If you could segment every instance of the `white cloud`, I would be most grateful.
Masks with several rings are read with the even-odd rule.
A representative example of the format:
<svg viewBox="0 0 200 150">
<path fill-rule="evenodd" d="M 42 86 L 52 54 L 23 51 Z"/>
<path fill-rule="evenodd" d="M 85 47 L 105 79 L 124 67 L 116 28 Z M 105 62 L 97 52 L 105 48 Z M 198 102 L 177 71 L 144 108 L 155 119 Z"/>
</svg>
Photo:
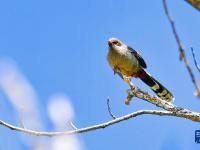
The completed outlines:
<svg viewBox="0 0 200 150">
<path fill-rule="evenodd" d="M 61 129 L 59 130 L 65 129 L 66 131 L 67 126 L 69 123 L 69 122 L 73 120 L 74 116 L 74 111 L 72 106 L 70 102 L 68 97 L 65 96 L 60 94 L 53 95 L 55 96 L 50 97 L 49 102 L 48 110 L 50 118 L 56 127 L 57 128 Z"/>
<path fill-rule="evenodd" d="M 38 97 L 34 89 L 27 79 L 26 78 L 21 72 L 16 64 L 13 60 L 4 58 L 5 59 L 0 59 L 0 86 L 8 98 L 8 99 L 12 104 L 19 114 L 21 120 L 25 126 L 31 129 L 42 129 L 41 119 L 37 110 L 38 106 L 37 101 L 38 103 Z M 31 116 L 31 120 L 30 122 L 30 118 Z"/>
<path fill-rule="evenodd" d="M 21 72 L 16 63 L 12 59 L 4 58 L 5 59 L 0 58 L 0 85 L 1 89 L 5 94 L 15 110 L 16 110 L 17 114 L 14 115 L 18 116 L 18 121 L 19 122 L 26 128 L 36 130 L 43 130 L 43 126 L 42 122 L 38 108 L 38 97 L 35 90 L 34 89 L 28 80 Z M 44 141 L 40 138 L 28 137 L 23 134 L 22 138 L 23 142 L 27 144 L 31 149 L 38 150 L 44 150 L 46 149 L 45 145 L 46 145 Z"/>
<path fill-rule="evenodd" d="M 74 111 L 69 99 L 69 98 L 61 94 L 57 94 L 53 96 L 52 96 L 49 101 L 48 112 L 49 112 L 49 116 L 51 119 L 54 125 L 56 130 L 62 131 L 71 130 L 70 122 L 74 119 Z M 71 135 L 67 136 L 55 137 L 52 139 L 52 150 L 81 150 L 82 148 L 80 140 L 77 135 Z"/>
<path fill-rule="evenodd" d="M 0 58 L 0 86 L 3 91 L 14 108 L 18 113 L 18 117 L 26 128 L 30 129 L 39 130 L 44 130 L 42 121 L 40 117 L 40 113 L 38 109 L 38 97 L 36 92 L 31 84 L 28 80 L 22 73 L 15 62 L 11 59 L 5 58 L 4 59 Z M 50 97 L 49 101 L 48 110 L 49 116 L 54 126 L 56 131 L 62 131 L 71 130 L 70 121 L 73 121 L 74 117 L 74 112 L 72 104 L 70 102 L 69 98 L 62 94 L 55 94 Z M 45 149 L 54 150 L 82 150 L 82 145 L 78 136 L 74 135 L 69 136 L 53 137 L 54 138 L 44 140 L 44 138 L 35 137 L 27 138 L 27 136 L 23 136 L 23 140 L 29 145 L 30 149 L 35 150 L 47 150 Z M 48 145 L 47 143 L 48 140 Z"/>
</svg>

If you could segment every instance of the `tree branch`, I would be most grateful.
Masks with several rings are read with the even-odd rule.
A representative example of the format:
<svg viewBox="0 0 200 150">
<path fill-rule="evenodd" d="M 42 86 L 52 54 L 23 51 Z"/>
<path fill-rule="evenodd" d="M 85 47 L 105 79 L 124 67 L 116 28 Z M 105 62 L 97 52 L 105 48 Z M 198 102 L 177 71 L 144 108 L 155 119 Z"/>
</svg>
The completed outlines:
<svg viewBox="0 0 200 150">
<path fill-rule="evenodd" d="M 110 121 L 95 125 L 83 128 L 77 129 L 72 130 L 63 132 L 43 132 L 35 131 L 23 128 L 17 127 L 0 120 L 0 125 L 4 126 L 12 130 L 18 131 L 21 132 L 31 135 L 38 136 L 60 136 L 74 134 L 87 132 L 95 130 L 104 128 L 129 119 L 132 118 L 136 117 L 140 115 L 149 114 L 163 116 L 172 116 L 179 117 L 191 120 L 196 122 L 200 122 L 200 113 L 190 111 L 190 110 L 182 108 L 176 106 L 171 103 L 167 102 L 149 94 L 146 92 L 140 90 L 139 88 L 135 87 L 135 88 L 128 91 L 128 97 L 133 97 L 135 96 L 142 100 L 144 100 L 153 104 L 159 107 L 164 109 L 166 111 L 148 110 L 143 110 L 137 111 L 121 117 L 116 118 Z"/>
<path fill-rule="evenodd" d="M 188 71 L 192 81 L 196 90 L 198 96 L 199 94 L 200 96 L 200 90 L 195 77 L 190 66 L 189 65 L 188 61 L 185 54 L 184 49 L 180 40 L 178 33 L 176 29 L 175 24 L 173 20 L 170 15 L 167 5 L 166 0 L 163 0 L 163 4 L 165 12 L 166 15 L 170 23 L 173 33 L 179 48 L 180 56 L 180 60 L 183 60 L 186 68 L 187 68 Z"/>
<path fill-rule="evenodd" d="M 142 110 L 140 111 L 134 112 L 130 114 L 123 116 L 107 122 L 101 124 L 90 126 L 91 127 L 82 128 L 74 130 L 67 131 L 63 132 L 43 132 L 35 131 L 23 128 L 17 127 L 0 120 L 0 125 L 4 126 L 12 130 L 13 130 L 25 133 L 30 135 L 37 136 L 60 136 L 69 135 L 73 134 L 82 133 L 99 129 L 104 128 L 105 128 L 112 125 L 131 118 L 136 117 L 140 115 L 147 114 L 152 114 L 162 116 L 173 116 L 174 113 L 172 112 L 163 111 L 149 110 Z"/>
<path fill-rule="evenodd" d="M 200 10 L 200 0 L 184 0 L 190 4 L 192 5 L 190 6 L 192 6 L 198 10 L 199 12 Z"/>
<path fill-rule="evenodd" d="M 180 117 L 188 119 L 193 121 L 200 122 L 200 113 L 190 111 L 190 110 L 184 108 L 178 107 L 175 105 L 169 102 L 165 101 L 161 99 L 151 95 L 146 92 L 142 91 L 138 88 L 135 92 L 135 89 L 132 89 L 128 91 L 128 94 L 127 98 L 134 97 L 134 96 L 140 99 L 144 100 L 153 104 L 165 110 L 173 113 L 172 117 L 173 116 Z"/>
<path fill-rule="evenodd" d="M 129 119 L 132 118 L 139 116 L 139 115 L 150 114 L 162 116 L 176 116 L 176 115 L 176 113 L 172 112 L 165 111 L 149 110 L 141 110 L 132 113 L 115 119 L 101 124 L 90 126 L 91 127 L 82 128 L 74 130 L 67 131 L 63 132 L 43 132 L 35 131 L 23 128 L 17 127 L 0 120 L 0 125 L 4 126 L 12 130 L 13 130 L 25 133 L 30 135 L 37 136 L 61 136 L 74 134 L 87 132 L 99 129 L 105 128 L 112 125 Z M 199 122 L 200 120 L 200 116 L 198 121 Z M 183 117 L 181 116 L 177 116 L 178 117 Z M 185 116 L 184 118 L 186 118 Z"/>
</svg>

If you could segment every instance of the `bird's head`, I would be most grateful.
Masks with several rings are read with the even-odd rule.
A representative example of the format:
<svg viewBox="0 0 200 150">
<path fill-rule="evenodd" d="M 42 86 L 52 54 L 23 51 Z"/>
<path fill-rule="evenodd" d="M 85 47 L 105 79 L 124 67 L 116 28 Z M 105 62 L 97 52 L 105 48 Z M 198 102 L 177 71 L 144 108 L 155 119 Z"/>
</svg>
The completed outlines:
<svg viewBox="0 0 200 150">
<path fill-rule="evenodd" d="M 111 38 L 108 40 L 108 44 L 110 48 L 116 48 L 124 46 L 124 43 L 119 40 L 120 39 L 115 38 Z"/>
</svg>

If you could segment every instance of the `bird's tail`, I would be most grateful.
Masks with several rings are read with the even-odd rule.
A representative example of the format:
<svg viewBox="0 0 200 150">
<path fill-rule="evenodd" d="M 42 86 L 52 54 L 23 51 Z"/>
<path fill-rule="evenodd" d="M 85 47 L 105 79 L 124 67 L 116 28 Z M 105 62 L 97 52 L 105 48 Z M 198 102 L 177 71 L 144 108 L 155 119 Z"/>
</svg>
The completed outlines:
<svg viewBox="0 0 200 150">
<path fill-rule="evenodd" d="M 168 90 L 161 84 L 149 74 L 144 70 L 141 70 L 138 77 L 153 90 L 157 95 L 159 97 L 162 99 L 167 101 L 170 102 L 174 100 L 174 97 L 169 90 Z"/>
</svg>

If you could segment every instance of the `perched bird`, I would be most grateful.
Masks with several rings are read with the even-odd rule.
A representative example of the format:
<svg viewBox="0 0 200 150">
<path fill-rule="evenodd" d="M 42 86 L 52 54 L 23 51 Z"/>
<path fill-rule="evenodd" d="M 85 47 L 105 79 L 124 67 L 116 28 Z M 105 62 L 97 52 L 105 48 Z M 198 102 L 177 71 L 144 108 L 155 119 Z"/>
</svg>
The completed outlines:
<svg viewBox="0 0 200 150">
<path fill-rule="evenodd" d="M 146 84 L 156 93 L 158 97 L 169 102 L 173 100 L 174 98 L 172 94 L 164 86 L 151 76 L 148 72 L 144 70 L 145 68 L 146 70 L 147 66 L 144 60 L 139 53 L 132 48 L 128 46 L 121 41 L 115 38 L 110 38 L 108 41 L 109 48 L 107 56 L 107 61 L 108 59 L 109 64 L 115 73 L 119 73 L 119 74 L 123 79 L 128 78 L 130 79 L 132 77 L 138 78 L 144 82 Z"/>
</svg>

